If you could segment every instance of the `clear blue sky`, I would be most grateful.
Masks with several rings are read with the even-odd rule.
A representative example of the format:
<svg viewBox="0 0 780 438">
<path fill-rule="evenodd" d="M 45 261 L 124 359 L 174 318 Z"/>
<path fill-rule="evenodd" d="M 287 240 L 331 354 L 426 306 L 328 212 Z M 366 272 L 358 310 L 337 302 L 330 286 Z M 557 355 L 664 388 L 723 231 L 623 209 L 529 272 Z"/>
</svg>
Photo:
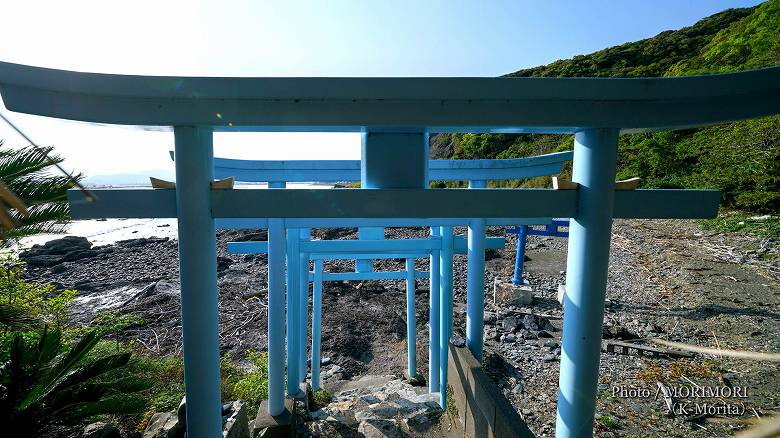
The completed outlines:
<svg viewBox="0 0 780 438">
<path fill-rule="evenodd" d="M 662 31 L 687 26 L 704 17 L 728 8 L 756 5 L 760 1 L 690 0 L 555 1 L 339 1 L 303 2 L 281 1 L 137 1 L 115 2 L 97 1 L 45 2 L 30 0 L 4 3 L 1 19 L 5 39 L 0 48 L 0 60 L 73 70 L 117 73 L 219 76 L 495 76 L 655 35 Z M 53 121 L 37 117 L 9 114 L 26 132 L 40 143 L 52 144 L 68 159 L 67 166 L 94 175 L 99 174 L 170 169 L 165 152 L 172 146 L 172 134 Z M 330 158 L 357 158 L 358 144 L 355 135 L 223 135 L 216 137 L 216 154 L 226 156 L 275 159 Z M 10 145 L 21 145 L 21 139 L 1 126 L 0 135 Z M 327 152 L 312 143 L 327 144 Z"/>
</svg>

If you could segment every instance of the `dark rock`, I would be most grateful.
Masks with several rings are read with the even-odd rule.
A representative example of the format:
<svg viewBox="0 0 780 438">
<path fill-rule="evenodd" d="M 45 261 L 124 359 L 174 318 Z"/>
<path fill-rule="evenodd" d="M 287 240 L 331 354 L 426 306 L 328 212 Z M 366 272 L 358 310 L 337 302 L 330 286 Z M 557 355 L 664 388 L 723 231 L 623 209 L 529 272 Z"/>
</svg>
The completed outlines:
<svg viewBox="0 0 780 438">
<path fill-rule="evenodd" d="M 450 342 L 453 346 L 458 347 L 465 347 L 466 343 L 465 338 L 462 337 L 458 335 L 454 335 L 450 338 Z"/>
<path fill-rule="evenodd" d="M 513 316 L 509 316 L 509 317 L 503 319 L 501 323 L 501 327 L 503 331 L 508 332 L 512 332 L 516 330 L 518 326 L 518 321 L 517 317 Z"/>
<path fill-rule="evenodd" d="M 184 438 L 184 428 L 178 422 L 177 414 L 166 412 L 162 413 L 157 413 L 152 416 L 147 427 L 142 436 L 144 438 Z"/>
<path fill-rule="evenodd" d="M 148 237 L 150 238 L 144 238 L 130 239 L 117 241 L 115 245 L 128 248 L 143 246 L 149 244 L 167 242 L 169 238 Z"/>
<path fill-rule="evenodd" d="M 523 318 L 522 322 L 522 326 L 527 329 L 529 330 L 536 331 L 540 330 L 540 328 L 537 322 L 535 315 L 525 315 Z"/>
<path fill-rule="evenodd" d="M 26 263 L 30 267 L 47 267 L 55 265 L 62 263 L 64 256 L 60 255 L 51 255 L 45 254 L 43 255 L 36 255 L 20 256 Z"/>
<path fill-rule="evenodd" d="M 602 330 L 602 338 L 607 339 L 628 340 L 637 338 L 636 336 L 623 326 L 617 325 L 612 325 L 608 326 L 604 326 Z"/>
<path fill-rule="evenodd" d="M 535 331 L 545 330 L 548 331 L 555 331 L 555 327 L 551 324 L 549 320 L 546 318 L 531 314 L 527 314 L 522 318 L 521 324 L 525 329 Z"/>
<path fill-rule="evenodd" d="M 156 283 L 154 289 L 154 294 L 160 294 L 179 295 L 179 285 L 173 282 L 169 281 L 161 280 Z"/>
<path fill-rule="evenodd" d="M 543 361 L 547 363 L 555 361 L 556 359 L 555 355 L 551 354 L 548 354 L 543 357 Z"/>
<path fill-rule="evenodd" d="M 186 397 L 187 396 L 183 397 L 176 411 L 178 423 L 179 424 L 185 429 L 186 429 Z"/>
<path fill-rule="evenodd" d="M 99 422 L 95 422 L 84 427 L 84 428 L 81 434 L 81 438 L 121 438 L 121 434 L 117 427 L 109 423 Z"/>
<path fill-rule="evenodd" d="M 46 242 L 42 247 L 35 246 L 32 250 L 41 254 L 51 254 L 62 255 L 72 251 L 88 249 L 92 247 L 92 243 L 84 237 L 74 236 L 66 236 L 61 239 L 57 239 Z"/>
<path fill-rule="evenodd" d="M 67 253 L 63 256 L 61 261 L 72 261 L 94 257 L 100 255 L 100 252 L 93 249 L 87 249 L 85 250 L 79 250 L 71 251 Z"/>
<path fill-rule="evenodd" d="M 232 259 L 228 257 L 218 256 L 217 259 L 217 271 L 220 272 L 225 270 L 229 268 L 233 261 Z"/>
<path fill-rule="evenodd" d="M 502 256 L 501 251 L 494 249 L 487 249 L 485 252 L 485 261 L 493 260 L 496 259 L 500 259 Z"/>
<path fill-rule="evenodd" d="M 530 340 L 534 340 L 538 339 L 538 336 L 532 332 L 528 331 L 524 331 L 520 333 L 522 334 L 520 335 L 524 338 L 522 339 Z"/>
<path fill-rule="evenodd" d="M 554 336 L 550 333 L 548 331 L 542 330 L 537 333 L 538 338 L 553 338 Z"/>
<path fill-rule="evenodd" d="M 240 401 L 234 401 L 227 404 L 227 413 L 223 405 L 223 418 L 223 438 L 244 438 L 249 436 L 248 418 L 244 402 Z"/>
</svg>

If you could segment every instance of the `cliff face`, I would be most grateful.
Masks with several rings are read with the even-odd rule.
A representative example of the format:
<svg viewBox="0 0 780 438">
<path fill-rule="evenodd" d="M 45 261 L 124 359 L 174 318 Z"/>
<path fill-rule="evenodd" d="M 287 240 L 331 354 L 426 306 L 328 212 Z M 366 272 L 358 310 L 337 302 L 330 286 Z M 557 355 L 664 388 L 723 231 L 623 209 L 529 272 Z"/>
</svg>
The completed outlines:
<svg viewBox="0 0 780 438">
<path fill-rule="evenodd" d="M 723 206 L 759 212 L 780 212 L 780 116 L 765 118 L 692 130 L 621 136 L 618 177 L 642 177 L 644 187 L 687 188 L 719 188 L 723 192 Z M 708 17 L 689 27 L 674 31 L 665 31 L 654 37 L 605 49 L 589 54 L 511 73 L 506 77 L 654 77 L 731 72 L 780 64 L 780 0 L 770 0 L 754 8 L 730 9 Z M 571 149 L 572 136 L 540 135 L 439 134 L 432 139 L 431 156 L 437 158 L 475 159 L 480 158 L 515 158 Z M 541 179 L 509 184 L 539 186 L 548 182 Z"/>
</svg>

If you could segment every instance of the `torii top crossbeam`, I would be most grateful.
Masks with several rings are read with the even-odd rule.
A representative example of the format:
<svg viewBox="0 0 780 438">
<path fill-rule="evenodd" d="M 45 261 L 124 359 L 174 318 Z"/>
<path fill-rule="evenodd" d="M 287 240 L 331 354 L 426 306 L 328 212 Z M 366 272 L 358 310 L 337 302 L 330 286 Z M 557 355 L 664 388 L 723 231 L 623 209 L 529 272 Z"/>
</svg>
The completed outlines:
<svg viewBox="0 0 780 438">
<path fill-rule="evenodd" d="M 212 78 L 122 75 L 71 72 L 0 62 L 0 88 L 5 105 L 9 110 L 60 118 L 101 123 L 165 126 L 212 126 L 215 130 L 302 131 L 341 131 L 426 129 L 430 132 L 534 132 L 571 133 L 583 128 L 602 127 L 633 131 L 686 127 L 775 114 L 780 96 L 780 67 L 724 75 L 639 79 L 571 78 Z"/>
<path fill-rule="evenodd" d="M 284 343 L 284 218 L 476 218 L 469 225 L 469 282 L 467 298 L 476 310 L 467 314 L 467 341 L 477 357 L 481 351 L 484 247 L 484 218 L 571 217 L 556 430 L 557 437 L 591 436 L 593 427 L 612 217 L 691 218 L 712 216 L 717 212 L 718 191 L 662 190 L 614 191 L 619 133 L 692 127 L 780 113 L 780 67 L 724 75 L 649 79 L 533 78 L 213 78 L 153 77 L 81 73 L 0 63 L 0 93 L 8 110 L 87 122 L 175 127 L 176 191 L 95 190 L 98 201 L 88 205 L 77 193 L 70 196 L 73 217 L 178 217 L 179 250 L 188 437 L 221 437 L 215 229 L 214 218 L 268 218 L 269 286 L 268 303 L 269 409 L 273 415 L 282 411 Z M 214 173 L 212 134 L 213 130 L 286 131 L 350 131 L 362 133 L 361 182 L 364 190 L 211 190 Z M 483 190 L 484 180 L 472 190 L 428 190 L 428 134 L 437 132 L 522 132 L 575 133 L 572 178 L 579 190 L 523 189 Z M 441 321 L 451 312 L 451 293 L 441 285 Z M 447 331 L 440 331 L 446 345 Z"/>
</svg>

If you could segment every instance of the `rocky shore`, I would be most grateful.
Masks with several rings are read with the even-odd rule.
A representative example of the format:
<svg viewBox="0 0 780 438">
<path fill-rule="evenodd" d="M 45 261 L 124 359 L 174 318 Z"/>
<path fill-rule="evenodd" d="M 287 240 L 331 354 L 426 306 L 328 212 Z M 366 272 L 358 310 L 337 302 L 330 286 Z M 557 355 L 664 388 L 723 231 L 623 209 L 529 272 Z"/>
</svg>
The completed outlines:
<svg viewBox="0 0 780 438">
<path fill-rule="evenodd" d="M 780 351 L 780 274 L 777 242 L 761 238 L 703 232 L 696 223 L 679 221 L 620 221 L 614 225 L 605 319 L 605 342 L 620 341 L 648 347 L 647 339 L 655 337 L 692 344 L 759 351 Z M 752 417 L 763 416 L 779 409 L 778 365 L 710 356 L 678 357 L 612 353 L 602 352 L 597 420 L 598 433 L 603 436 L 682 434 L 695 437 L 732 432 Z M 72 324 L 86 325 L 96 313 L 109 310 L 142 315 L 145 324 L 127 329 L 120 336 L 133 339 L 155 354 L 179 354 L 181 339 L 178 292 L 177 242 L 166 238 L 133 239 L 95 248 L 84 238 L 67 237 L 22 253 L 29 279 L 78 290 Z M 495 306 L 491 286 L 486 288 L 485 337 L 485 369 L 538 436 L 553 436 L 563 311 L 557 299 L 558 286 L 565 281 L 566 239 L 529 236 L 525 276 L 533 290 L 534 299 L 528 306 Z M 326 283 L 324 292 L 322 354 L 324 387 L 338 394 L 352 381 L 366 375 L 401 375 L 405 366 L 405 289 L 401 281 Z M 266 255 L 226 255 L 226 241 L 265 240 L 265 232 L 220 231 L 217 236 L 221 350 L 239 358 L 246 349 L 266 350 Z M 744 404 L 744 414 L 736 416 L 667 415 L 664 398 L 624 398 L 613 395 L 615 388 L 631 386 L 656 390 L 658 382 L 667 385 L 688 384 L 702 385 L 739 385 L 748 387 L 748 398 L 724 401 Z M 418 366 L 423 375 L 427 369 L 428 281 L 418 280 L 416 301 Z M 516 241 L 509 235 L 506 249 L 487 253 L 485 285 L 510 278 Z M 454 257 L 455 336 L 464 336 L 466 268 L 465 256 Z M 314 239 L 357 238 L 355 229 L 314 230 Z M 427 229 L 388 229 L 387 238 L 427 236 Z M 353 270 L 352 262 L 326 262 L 326 271 Z M 403 269 L 401 260 L 376 262 L 383 269 Z M 501 235 L 501 229 L 491 229 L 488 234 Z M 417 260 L 420 269 L 428 262 Z"/>
</svg>

